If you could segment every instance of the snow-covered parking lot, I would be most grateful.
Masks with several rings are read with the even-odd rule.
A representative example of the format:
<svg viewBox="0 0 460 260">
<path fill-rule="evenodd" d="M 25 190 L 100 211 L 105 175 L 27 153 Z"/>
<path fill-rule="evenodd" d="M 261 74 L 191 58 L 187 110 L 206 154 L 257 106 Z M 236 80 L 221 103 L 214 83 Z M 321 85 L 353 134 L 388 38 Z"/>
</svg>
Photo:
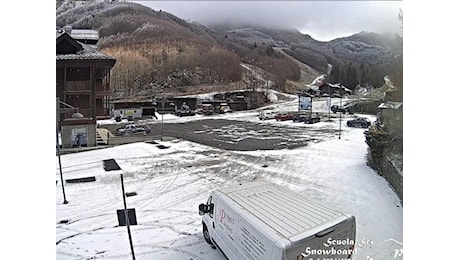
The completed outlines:
<svg viewBox="0 0 460 260">
<path fill-rule="evenodd" d="M 201 218 L 198 214 L 198 204 L 205 202 L 211 190 L 233 184 L 262 179 L 288 187 L 295 192 L 304 193 L 312 199 L 339 211 L 355 215 L 357 223 L 357 252 L 353 259 L 401 259 L 403 236 L 403 209 L 397 197 L 386 181 L 372 170 L 366 163 L 367 146 L 364 140 L 363 129 L 346 127 L 343 120 L 343 130 L 341 138 L 326 138 L 320 142 L 296 149 L 253 151 L 228 151 L 178 139 L 162 141 L 157 144 L 145 143 L 135 143 L 61 156 L 64 179 L 94 176 L 97 181 L 84 183 L 65 183 L 65 190 L 68 204 L 63 204 L 62 187 L 59 180 L 56 187 L 56 259 L 131 259 L 131 252 L 126 227 L 118 226 L 116 210 L 123 208 L 120 174 L 124 174 L 125 192 L 137 192 L 136 196 L 127 197 L 127 208 L 135 208 L 138 223 L 131 229 L 136 259 L 226 259 L 219 251 L 211 248 L 204 240 L 201 231 Z M 104 172 L 102 161 L 114 158 L 123 170 Z M 234 112 L 229 118 L 243 120 L 257 120 Z M 60 180 L 58 163 L 56 161 L 56 179 Z M 291 122 L 272 122 L 282 124 L 292 124 L 295 128 L 300 126 Z M 159 149 L 160 144 L 169 148 Z M 367 115 L 374 121 L 375 117 Z M 189 118 L 181 120 L 194 120 Z"/>
</svg>

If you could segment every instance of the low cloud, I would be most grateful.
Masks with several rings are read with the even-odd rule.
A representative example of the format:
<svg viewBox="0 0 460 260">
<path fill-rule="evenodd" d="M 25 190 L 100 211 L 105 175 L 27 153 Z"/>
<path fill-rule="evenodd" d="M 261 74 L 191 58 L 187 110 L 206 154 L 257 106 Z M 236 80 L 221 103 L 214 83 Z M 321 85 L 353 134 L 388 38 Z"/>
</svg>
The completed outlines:
<svg viewBox="0 0 460 260">
<path fill-rule="evenodd" d="M 133 1 L 158 10 L 166 11 L 186 20 L 195 21 L 205 25 L 228 23 L 236 25 L 255 25 L 272 28 L 294 28 L 319 40 L 327 41 L 335 38 L 347 36 L 363 31 L 382 33 L 388 32 L 401 34 L 401 24 L 398 19 L 399 10 L 402 9 L 402 1 Z"/>
</svg>

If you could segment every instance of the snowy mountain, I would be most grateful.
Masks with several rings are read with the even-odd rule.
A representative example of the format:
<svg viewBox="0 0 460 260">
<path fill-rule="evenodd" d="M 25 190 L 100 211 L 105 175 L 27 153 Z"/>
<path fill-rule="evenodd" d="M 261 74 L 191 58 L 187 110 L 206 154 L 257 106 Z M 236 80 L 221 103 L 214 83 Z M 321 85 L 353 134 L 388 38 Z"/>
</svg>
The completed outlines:
<svg viewBox="0 0 460 260">
<path fill-rule="evenodd" d="M 207 27 L 195 22 L 191 23 L 164 11 L 151 9 L 142 5 L 128 2 L 92 1 L 64 1 L 56 10 L 56 27 L 68 25 L 78 28 L 98 29 L 101 37 L 99 47 L 121 57 L 129 46 L 136 46 L 140 55 L 147 60 L 146 67 L 151 66 L 159 69 L 155 75 L 141 75 L 141 88 L 150 84 L 162 84 L 170 79 L 165 78 L 166 71 L 175 78 L 169 85 L 190 86 L 220 82 L 240 82 L 242 72 L 237 64 L 229 66 L 237 59 L 261 68 L 270 74 L 270 78 L 279 89 L 283 89 L 287 80 L 298 81 L 302 78 L 298 64 L 280 53 L 275 51 L 275 47 L 315 70 L 310 79 L 327 72 L 328 64 L 332 64 L 331 81 L 344 84 L 352 90 L 359 83 L 380 87 L 384 76 L 391 74 L 396 55 L 402 53 L 402 39 L 396 36 L 362 32 L 358 34 L 325 42 L 318 41 L 294 29 L 284 30 L 243 26 L 219 25 Z M 220 56 L 222 65 L 208 63 Z M 134 74 L 129 82 L 123 84 L 134 84 Z M 211 55 L 208 51 L 215 49 L 215 53 Z M 223 66 L 225 59 L 227 66 Z M 117 89 L 117 84 L 112 85 Z M 120 59 L 119 63 L 125 62 Z"/>
</svg>

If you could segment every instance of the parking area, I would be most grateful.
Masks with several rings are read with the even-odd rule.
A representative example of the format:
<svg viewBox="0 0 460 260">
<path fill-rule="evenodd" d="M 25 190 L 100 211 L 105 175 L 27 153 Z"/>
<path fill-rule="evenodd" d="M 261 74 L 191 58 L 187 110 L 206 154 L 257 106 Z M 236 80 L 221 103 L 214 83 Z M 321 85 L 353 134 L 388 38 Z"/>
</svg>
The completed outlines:
<svg viewBox="0 0 460 260">
<path fill-rule="evenodd" d="M 291 121 L 279 122 L 272 120 L 265 121 L 256 120 L 210 119 L 204 119 L 178 123 L 162 123 L 148 124 L 152 131 L 150 134 L 144 135 L 138 134 L 126 136 L 116 136 L 109 139 L 109 144 L 113 145 L 152 140 L 159 140 L 162 134 L 164 138 L 178 138 L 222 149 L 242 151 L 266 150 L 291 149 L 322 141 L 323 140 L 330 139 L 337 135 L 339 130 L 338 121 L 332 120 L 328 122 L 322 122 L 311 125 L 306 125 L 302 123 L 295 123 Z M 104 125 L 109 131 L 114 132 L 120 125 Z M 346 131 L 344 121 L 342 121 L 342 131 Z"/>
<path fill-rule="evenodd" d="M 289 111 L 293 113 L 298 111 L 298 104 L 296 100 L 277 103 L 260 109 L 244 111 L 236 111 L 232 113 L 206 115 L 199 113 L 193 116 L 181 117 L 169 114 L 159 115 L 155 118 L 142 119 L 132 122 L 141 125 L 147 125 L 152 131 L 145 135 L 139 133 L 125 136 L 116 136 L 109 139 L 109 144 L 113 145 L 152 140 L 160 140 L 161 136 L 165 138 L 176 138 L 227 150 L 244 151 L 292 149 L 334 138 L 339 136 L 339 128 L 342 134 L 350 130 L 345 122 L 359 115 L 354 115 L 329 112 L 324 100 L 313 103 L 313 116 L 319 120 L 306 124 L 302 122 L 294 122 L 293 119 L 282 121 L 275 120 L 274 115 L 281 112 Z M 115 135 L 117 129 L 129 122 L 118 123 L 105 122 L 101 127 L 106 128 Z M 274 116 L 260 117 L 264 113 L 272 113 Z"/>
</svg>

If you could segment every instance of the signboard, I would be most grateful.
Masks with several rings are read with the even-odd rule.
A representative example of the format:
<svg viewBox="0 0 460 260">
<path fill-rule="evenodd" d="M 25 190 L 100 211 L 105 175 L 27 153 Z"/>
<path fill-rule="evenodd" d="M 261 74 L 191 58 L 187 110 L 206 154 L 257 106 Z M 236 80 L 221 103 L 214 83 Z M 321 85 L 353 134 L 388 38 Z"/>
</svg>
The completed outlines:
<svg viewBox="0 0 460 260">
<path fill-rule="evenodd" d="M 86 127 L 82 127 L 84 128 L 72 128 L 72 136 L 71 134 L 72 142 L 72 146 L 74 147 L 87 146 L 87 131 Z"/>
<path fill-rule="evenodd" d="M 131 116 L 131 117 L 136 118 L 141 118 L 143 109 L 141 108 L 123 108 L 119 109 L 115 109 L 113 112 L 113 116 L 115 117 L 119 116 L 120 118 L 125 119 Z"/>
<path fill-rule="evenodd" d="M 300 110 L 311 110 L 312 108 L 312 98 L 307 96 L 300 96 L 299 99 Z"/>
</svg>

